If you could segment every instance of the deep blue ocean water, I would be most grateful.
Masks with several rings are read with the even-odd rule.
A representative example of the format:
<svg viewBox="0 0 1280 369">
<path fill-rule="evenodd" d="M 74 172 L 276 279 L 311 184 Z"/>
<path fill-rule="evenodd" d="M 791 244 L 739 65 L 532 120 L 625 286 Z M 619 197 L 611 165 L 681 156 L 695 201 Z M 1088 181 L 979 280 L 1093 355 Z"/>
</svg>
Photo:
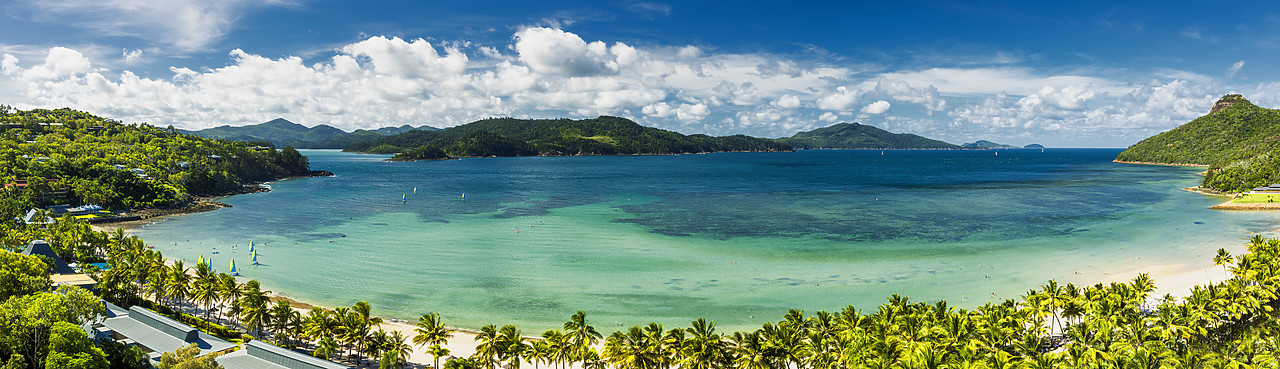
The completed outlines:
<svg viewBox="0 0 1280 369">
<path fill-rule="evenodd" d="M 1112 164 L 1118 148 L 978 151 L 819 150 L 790 153 L 730 153 L 701 155 L 495 158 L 405 163 L 383 162 L 387 156 L 308 150 L 312 168 L 333 171 L 337 177 L 296 179 L 273 183 L 273 192 L 224 198 L 231 208 L 169 219 L 134 230 L 167 256 L 192 260 L 211 255 L 219 267 L 234 258 L 246 275 L 285 295 L 331 307 L 368 299 L 379 315 L 409 319 L 430 311 L 440 312 L 448 324 L 465 327 L 514 322 L 529 332 L 557 327 L 577 310 L 584 310 L 603 327 L 642 324 L 654 321 L 677 327 L 702 316 L 729 328 L 747 328 L 778 319 L 788 308 L 837 310 L 848 304 L 871 310 L 894 292 L 924 301 L 943 299 L 968 307 L 1018 295 L 1051 279 L 1089 284 L 1115 271 L 1159 264 L 1209 265 L 1217 247 L 1238 247 L 1250 233 L 1272 232 L 1276 223 L 1271 213 L 1210 211 L 1206 208 L 1224 200 L 1178 190 L 1199 183 L 1199 168 Z M 253 239 L 262 265 L 248 265 L 247 244 Z"/>
</svg>

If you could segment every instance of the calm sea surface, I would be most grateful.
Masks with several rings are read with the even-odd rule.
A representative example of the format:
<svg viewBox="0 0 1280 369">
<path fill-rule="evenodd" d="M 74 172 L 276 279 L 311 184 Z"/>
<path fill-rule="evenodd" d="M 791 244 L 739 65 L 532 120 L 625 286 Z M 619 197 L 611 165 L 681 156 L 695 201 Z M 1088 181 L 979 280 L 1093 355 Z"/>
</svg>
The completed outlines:
<svg viewBox="0 0 1280 369">
<path fill-rule="evenodd" d="M 516 324 L 529 333 L 561 326 L 576 310 L 587 310 L 590 321 L 603 331 L 651 322 L 680 327 L 701 316 L 717 322 L 724 329 L 748 329 L 779 318 L 789 308 L 836 311 L 849 304 L 870 311 L 895 292 L 920 302 L 944 299 L 967 308 L 1020 294 L 1049 280 L 1091 282 L 1106 273 L 1166 262 L 1208 266 L 1217 247 L 1241 245 L 1250 232 L 1274 232 L 1277 222 L 1273 213 L 1208 211 L 1219 199 L 1178 190 L 1198 183 L 1201 169 L 1115 164 L 1113 148 L 979 151 L 810 151 L 791 153 L 736 153 L 672 156 L 548 157 L 475 159 L 406 163 L 382 162 L 388 156 L 305 149 L 313 168 L 330 170 L 339 176 L 273 182 L 274 191 L 225 198 L 231 208 L 168 219 L 133 231 L 170 258 L 194 260 L 210 255 L 220 271 L 234 258 L 244 277 L 259 280 L 266 289 L 325 306 L 345 306 L 367 299 L 379 315 L 410 320 L 426 312 L 440 312 L 448 325 L 475 328 L 485 324 Z M 261 265 L 251 265 L 246 245 L 253 240 Z"/>
</svg>

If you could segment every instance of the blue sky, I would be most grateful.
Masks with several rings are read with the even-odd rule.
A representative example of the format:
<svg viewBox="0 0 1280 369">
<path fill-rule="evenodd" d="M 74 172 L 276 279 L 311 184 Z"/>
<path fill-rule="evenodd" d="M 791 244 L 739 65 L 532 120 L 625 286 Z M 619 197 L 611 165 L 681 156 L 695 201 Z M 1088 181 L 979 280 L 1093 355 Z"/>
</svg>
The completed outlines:
<svg viewBox="0 0 1280 369">
<path fill-rule="evenodd" d="M 406 124 L 446 127 L 494 116 L 583 118 L 614 114 L 675 132 L 779 137 L 840 122 L 858 122 L 958 143 L 984 139 L 1019 145 L 1035 142 L 1058 147 L 1122 147 L 1200 116 L 1224 93 L 1241 93 L 1263 107 L 1280 107 L 1280 71 L 1269 62 L 1280 56 L 1280 7 L 1269 2 L 1021 2 L 961 1 L 837 2 L 469 1 L 465 2 L 253 0 L 199 1 L 15 0 L 0 2 L 0 103 L 26 108 L 66 106 L 121 120 L 192 129 L 259 123 L 279 116 L 306 125 L 327 124 L 347 130 Z"/>
</svg>

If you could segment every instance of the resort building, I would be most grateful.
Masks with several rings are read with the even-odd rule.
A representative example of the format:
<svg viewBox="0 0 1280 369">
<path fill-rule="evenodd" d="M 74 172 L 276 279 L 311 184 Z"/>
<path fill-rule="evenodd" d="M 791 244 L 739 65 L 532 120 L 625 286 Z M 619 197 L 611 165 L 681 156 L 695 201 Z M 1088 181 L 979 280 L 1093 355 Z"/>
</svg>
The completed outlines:
<svg viewBox="0 0 1280 369">
<path fill-rule="evenodd" d="M 242 350 L 219 356 L 215 360 L 226 369 L 348 369 L 352 367 L 324 360 L 291 350 L 285 349 L 259 340 L 255 340 L 244 344 Z"/>
<path fill-rule="evenodd" d="M 198 357 L 210 354 L 218 355 L 234 350 L 237 345 L 202 332 L 197 329 L 140 306 L 131 307 L 124 315 L 119 308 L 112 309 L 113 305 L 108 304 L 107 308 L 108 318 L 92 327 L 94 339 L 112 339 L 123 344 L 140 346 L 157 364 L 162 353 L 168 353 L 195 343 L 200 350 Z"/>
<path fill-rule="evenodd" d="M 1267 194 L 1280 193 L 1280 184 L 1270 184 L 1272 185 L 1258 187 L 1254 188 L 1251 193 L 1260 194 Z"/>
<path fill-rule="evenodd" d="M 96 284 L 96 280 L 85 274 L 77 272 L 56 254 L 48 242 L 41 240 L 34 240 L 21 253 L 30 256 L 37 256 L 50 265 L 50 276 L 55 288 L 60 285 L 67 285 L 80 287 L 85 289 L 92 290 Z"/>
</svg>

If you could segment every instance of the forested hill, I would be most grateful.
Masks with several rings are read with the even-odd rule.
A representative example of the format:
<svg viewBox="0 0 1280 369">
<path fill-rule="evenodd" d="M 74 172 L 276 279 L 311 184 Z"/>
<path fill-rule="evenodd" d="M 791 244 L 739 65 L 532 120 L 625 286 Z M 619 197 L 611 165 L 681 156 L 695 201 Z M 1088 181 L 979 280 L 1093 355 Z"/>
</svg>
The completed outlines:
<svg viewBox="0 0 1280 369">
<path fill-rule="evenodd" d="M 740 135 L 717 137 L 699 134 L 689 135 L 643 126 L 625 118 L 602 116 L 594 119 L 573 120 L 569 119 L 529 119 L 499 118 L 487 119 L 439 131 L 413 131 L 347 146 L 344 151 L 376 153 L 398 153 L 416 149 L 427 150 L 438 148 L 448 155 L 458 157 L 524 156 L 618 155 L 641 154 L 680 154 L 741 151 L 791 151 L 791 146 L 771 140 Z"/>
<path fill-rule="evenodd" d="M 7 221 L 32 207 L 59 204 L 98 204 L 113 210 L 182 204 L 193 195 L 219 193 L 238 189 L 242 183 L 309 174 L 308 159 L 290 147 L 278 151 L 266 142 L 249 143 L 225 140 L 216 140 L 181 134 L 171 127 L 161 128 L 145 124 L 125 124 L 70 109 L 23 111 L 0 105 L 0 179 L 5 187 L 0 190 L 0 221 Z"/>
<path fill-rule="evenodd" d="M 838 149 L 956 149 L 960 146 L 912 134 L 902 133 L 896 134 L 871 126 L 854 123 L 841 123 L 835 125 L 804 132 L 800 132 L 788 138 L 782 138 L 775 140 L 800 149 L 819 149 L 823 148 Z"/>
<path fill-rule="evenodd" d="M 1240 95 L 1226 95 L 1215 103 L 1209 113 L 1178 127 L 1140 141 L 1119 154 L 1117 161 L 1171 164 L 1209 165 L 1202 186 L 1229 192 L 1244 191 L 1260 185 L 1280 182 L 1280 121 L 1280 110 L 1268 109 L 1256 106 Z"/>
<path fill-rule="evenodd" d="M 280 118 L 259 124 L 242 126 L 231 126 L 227 125 L 195 131 L 178 130 L 180 133 L 197 135 L 208 138 L 242 141 L 268 141 L 278 146 L 292 146 L 298 148 L 342 148 L 353 143 L 362 142 L 414 130 L 439 130 L 428 126 L 415 127 L 404 125 L 397 127 L 385 127 L 374 130 L 357 130 L 349 133 L 337 128 L 322 124 L 311 128 Z"/>
</svg>

